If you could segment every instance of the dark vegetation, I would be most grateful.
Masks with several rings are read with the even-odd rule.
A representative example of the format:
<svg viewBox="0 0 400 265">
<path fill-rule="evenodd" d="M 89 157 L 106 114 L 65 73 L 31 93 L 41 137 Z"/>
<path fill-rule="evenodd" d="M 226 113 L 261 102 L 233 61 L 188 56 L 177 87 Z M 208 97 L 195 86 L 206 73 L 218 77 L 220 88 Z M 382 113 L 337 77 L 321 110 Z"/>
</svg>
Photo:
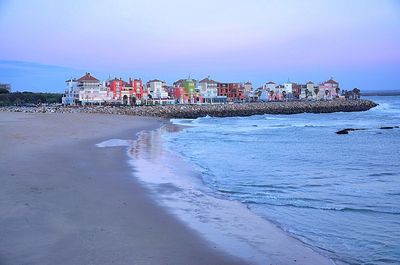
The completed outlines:
<svg viewBox="0 0 400 265">
<path fill-rule="evenodd" d="M 41 104 L 46 104 L 59 103 L 61 102 L 62 94 L 54 93 L 44 93 L 22 92 L 16 92 L 10 93 L 4 89 L 0 89 L 0 106 L 31 106 Z"/>
</svg>

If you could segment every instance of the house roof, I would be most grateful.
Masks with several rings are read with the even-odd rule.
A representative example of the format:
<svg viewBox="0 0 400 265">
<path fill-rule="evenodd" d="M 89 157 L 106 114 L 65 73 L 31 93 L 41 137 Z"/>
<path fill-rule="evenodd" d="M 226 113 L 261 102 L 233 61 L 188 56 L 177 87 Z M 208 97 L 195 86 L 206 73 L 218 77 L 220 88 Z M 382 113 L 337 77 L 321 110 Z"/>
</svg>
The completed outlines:
<svg viewBox="0 0 400 265">
<path fill-rule="evenodd" d="M 265 84 L 277 84 L 271 81 L 270 81 Z"/>
<path fill-rule="evenodd" d="M 333 80 L 332 76 L 330 79 L 324 82 L 324 83 L 337 84 L 339 83 L 334 80 Z"/>
<path fill-rule="evenodd" d="M 218 84 L 218 82 L 209 78 L 208 76 L 207 78 L 205 78 L 199 81 L 199 83 L 203 83 L 214 84 Z"/>
<path fill-rule="evenodd" d="M 90 73 L 86 73 L 86 74 L 77 80 L 77 81 L 82 82 L 89 81 L 93 81 L 98 82 L 99 80 L 92 76 L 91 75 Z"/>
<path fill-rule="evenodd" d="M 315 84 L 311 81 L 309 81 L 305 84 Z"/>
<path fill-rule="evenodd" d="M 187 79 L 180 79 L 178 80 L 173 83 L 174 85 L 181 84 Z"/>
<path fill-rule="evenodd" d="M 252 85 L 252 83 L 248 81 L 248 82 L 243 83 L 246 85 Z"/>
<path fill-rule="evenodd" d="M 124 82 L 127 83 L 123 80 L 121 79 L 123 78 L 115 78 L 111 80 L 109 80 L 110 82 L 113 81 L 122 81 L 124 84 Z"/>
<path fill-rule="evenodd" d="M 148 83 L 155 82 L 159 82 L 166 83 L 163 81 L 158 79 L 155 79 L 148 81 Z"/>
<path fill-rule="evenodd" d="M 181 85 L 185 82 L 192 82 L 196 83 L 196 80 L 189 77 L 190 78 L 184 79 L 180 79 L 174 82 L 173 85 L 176 86 Z"/>
</svg>

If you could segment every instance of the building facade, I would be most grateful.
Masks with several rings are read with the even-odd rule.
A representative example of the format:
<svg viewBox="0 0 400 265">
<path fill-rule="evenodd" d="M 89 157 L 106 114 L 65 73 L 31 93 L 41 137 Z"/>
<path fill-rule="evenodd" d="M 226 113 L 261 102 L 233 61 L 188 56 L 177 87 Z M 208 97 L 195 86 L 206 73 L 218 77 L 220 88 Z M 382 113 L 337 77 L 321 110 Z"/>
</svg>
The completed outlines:
<svg viewBox="0 0 400 265">
<path fill-rule="evenodd" d="M 322 82 L 319 86 L 319 98 L 322 98 L 326 100 L 330 100 L 338 97 L 340 92 L 339 83 L 331 78 L 329 80 Z"/>
<path fill-rule="evenodd" d="M 141 79 L 135 79 L 129 78 L 129 84 L 133 89 L 133 93 L 136 98 L 137 101 L 141 101 L 143 97 L 143 83 Z"/>
<path fill-rule="evenodd" d="M 206 103 L 214 103 L 223 101 L 223 98 L 219 98 L 218 95 L 218 82 L 213 80 L 208 77 L 199 81 L 199 90 L 203 98 L 203 102 Z"/>
<path fill-rule="evenodd" d="M 218 83 L 217 88 L 218 86 L 218 96 L 224 96 L 226 97 L 228 102 L 235 102 L 244 101 L 245 95 L 243 85 L 242 87 L 240 83 Z"/>
<path fill-rule="evenodd" d="M 293 99 L 298 99 L 300 98 L 301 90 L 301 85 L 292 82 L 292 91 Z"/>
<path fill-rule="evenodd" d="M 242 85 L 244 93 L 247 94 L 253 90 L 252 83 L 249 81 L 248 80 L 247 82 L 243 83 L 243 87 Z"/>
<path fill-rule="evenodd" d="M 158 99 L 164 99 L 168 98 L 168 93 L 165 88 L 165 82 L 161 80 L 155 79 L 147 82 L 146 84 L 148 95 L 149 98 Z"/>
<path fill-rule="evenodd" d="M 85 75 L 80 78 L 76 80 L 77 84 L 77 88 L 79 89 L 79 101 L 83 104 L 99 104 L 104 103 L 111 100 L 111 96 L 109 94 L 107 87 L 103 86 L 97 78 L 93 77 L 90 73 L 86 73 Z"/>
<path fill-rule="evenodd" d="M 62 98 L 62 104 L 65 105 L 75 105 L 79 103 L 79 90 L 77 84 L 77 80 L 73 78 L 66 80 L 66 86 L 63 97 Z"/>
<path fill-rule="evenodd" d="M 309 81 L 305 84 L 300 85 L 301 92 L 300 93 L 300 99 L 317 99 L 317 94 L 315 93 L 318 89 L 319 91 L 319 86 L 314 84 L 312 81 Z"/>
<path fill-rule="evenodd" d="M 166 84 L 164 81 L 156 79 L 152 80 L 151 80 L 146 83 L 146 94 L 144 91 L 143 96 L 143 103 L 146 105 L 158 105 L 175 104 L 175 100 L 174 99 L 169 97 Z"/>
<path fill-rule="evenodd" d="M 108 87 L 109 97 L 110 95 L 111 99 L 117 102 L 121 100 L 122 96 L 122 91 L 124 83 L 125 82 L 121 79 L 123 78 L 115 78 L 106 82 L 106 86 Z"/>
<path fill-rule="evenodd" d="M 271 91 L 275 90 L 276 86 L 276 83 L 275 83 L 271 81 L 268 82 L 263 85 L 263 90 L 265 90 L 269 92 L 270 91 Z"/>
</svg>

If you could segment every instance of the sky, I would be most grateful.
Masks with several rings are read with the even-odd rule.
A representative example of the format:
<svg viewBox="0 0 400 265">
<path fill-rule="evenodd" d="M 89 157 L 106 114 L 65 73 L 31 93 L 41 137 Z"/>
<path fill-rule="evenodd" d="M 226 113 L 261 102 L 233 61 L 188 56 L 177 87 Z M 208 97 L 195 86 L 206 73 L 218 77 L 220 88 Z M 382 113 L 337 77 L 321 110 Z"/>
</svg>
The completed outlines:
<svg viewBox="0 0 400 265">
<path fill-rule="evenodd" d="M 400 0 L 192 0 L 111 0 L 73 0 L 65 1 L 43 0 L 0 0 L 0 82 L 11 83 L 13 91 L 63 92 L 65 81 L 71 77 L 79 77 L 88 72 L 102 80 L 112 77 L 152 79 L 162 79 L 168 83 L 190 76 L 199 80 L 207 76 L 222 82 L 239 82 L 250 81 L 257 87 L 270 80 L 280 84 L 286 81 L 303 82 L 309 81 L 320 82 L 334 76 L 343 90 L 357 87 L 364 91 L 371 90 L 399 89 L 400 63 Z"/>
</svg>

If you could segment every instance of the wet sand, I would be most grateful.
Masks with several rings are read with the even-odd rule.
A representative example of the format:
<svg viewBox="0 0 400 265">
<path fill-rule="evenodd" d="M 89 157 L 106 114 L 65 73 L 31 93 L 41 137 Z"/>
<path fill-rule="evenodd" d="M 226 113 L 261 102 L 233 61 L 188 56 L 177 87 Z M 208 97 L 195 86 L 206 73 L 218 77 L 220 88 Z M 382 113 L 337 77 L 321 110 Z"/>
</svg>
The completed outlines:
<svg viewBox="0 0 400 265">
<path fill-rule="evenodd" d="M 91 114 L 36 114 L 0 112 L 0 264 L 168 264 L 246 264 L 242 260 L 224 253 L 220 248 L 207 241 L 174 217 L 150 198 L 148 190 L 132 177 L 131 168 L 127 162 L 126 147 L 99 148 L 94 145 L 110 138 L 133 139 L 138 131 L 158 128 L 162 122 L 156 119 L 122 116 Z"/>
</svg>

